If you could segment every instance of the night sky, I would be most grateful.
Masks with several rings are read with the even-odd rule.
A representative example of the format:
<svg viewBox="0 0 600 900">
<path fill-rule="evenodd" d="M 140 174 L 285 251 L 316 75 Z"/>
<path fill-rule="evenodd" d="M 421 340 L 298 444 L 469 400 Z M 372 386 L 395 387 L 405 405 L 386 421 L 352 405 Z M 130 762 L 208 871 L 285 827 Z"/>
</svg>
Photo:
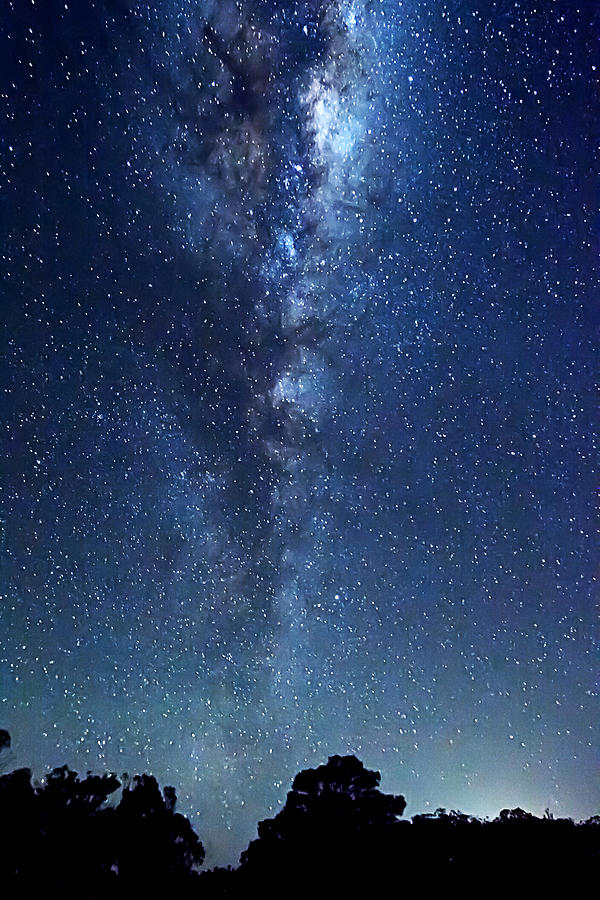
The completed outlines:
<svg viewBox="0 0 600 900">
<path fill-rule="evenodd" d="M 593 0 L 524 2 L 180 0 L 5 0 L 0 23 L 0 242 L 2 290 L 0 725 L 11 732 L 13 765 L 152 773 L 177 787 L 180 804 L 208 849 L 208 863 L 235 863 L 261 819 L 278 811 L 296 771 L 350 752 L 383 774 L 382 790 L 406 795 L 409 815 L 443 806 L 490 817 L 506 806 L 583 818 L 600 812 L 600 745 L 596 413 L 598 262 L 599 22 Z"/>
</svg>

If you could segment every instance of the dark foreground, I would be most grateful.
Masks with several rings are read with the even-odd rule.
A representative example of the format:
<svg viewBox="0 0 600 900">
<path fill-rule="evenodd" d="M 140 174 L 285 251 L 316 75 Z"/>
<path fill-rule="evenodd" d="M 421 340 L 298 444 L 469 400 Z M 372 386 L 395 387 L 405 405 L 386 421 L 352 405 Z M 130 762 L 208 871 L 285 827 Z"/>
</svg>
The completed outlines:
<svg viewBox="0 0 600 900">
<path fill-rule="evenodd" d="M 402 820 L 405 798 L 382 794 L 378 789 L 380 774 L 366 769 L 354 756 L 333 756 L 326 765 L 298 773 L 283 809 L 273 818 L 258 824 L 258 837 L 242 855 L 238 868 L 201 871 L 205 849 L 186 818 L 175 811 L 176 791 L 168 786 L 161 792 L 155 779 L 147 775 L 117 778 L 114 774 L 81 778 L 66 767 L 52 771 L 42 784 L 32 783 L 30 770 L 20 769 L 0 777 L 0 895 L 73 898 L 201 897 L 245 898 L 249 893 L 267 897 L 400 897 L 410 892 L 426 898 L 454 888 L 465 896 L 500 894 L 516 897 L 567 894 L 578 897 L 596 891 L 600 858 L 600 816 L 578 824 L 570 819 L 538 818 L 520 809 L 504 810 L 492 821 L 483 821 L 456 811 L 414 816 L 411 821 Z M 9 745 L 7 732 L 0 732 L 0 744 Z"/>
</svg>

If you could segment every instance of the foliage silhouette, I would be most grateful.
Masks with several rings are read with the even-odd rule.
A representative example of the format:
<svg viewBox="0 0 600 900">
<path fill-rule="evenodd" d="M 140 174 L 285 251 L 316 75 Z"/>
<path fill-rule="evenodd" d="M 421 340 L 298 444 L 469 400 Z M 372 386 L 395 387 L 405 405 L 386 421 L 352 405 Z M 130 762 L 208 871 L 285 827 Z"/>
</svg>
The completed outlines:
<svg viewBox="0 0 600 900">
<path fill-rule="evenodd" d="M 119 804 L 106 806 L 107 799 L 122 785 L 114 774 L 80 776 L 65 766 L 49 772 L 44 784 L 32 784 L 30 769 L 20 769 L 0 777 L 0 819 L 2 831 L 0 850 L 0 883 L 7 895 L 24 896 L 43 892 L 46 896 L 77 897 L 131 896 L 146 892 L 151 896 L 167 888 L 185 893 L 197 878 L 195 868 L 204 861 L 204 849 L 187 819 L 174 811 L 176 800 L 174 788 L 166 788 L 162 795 L 155 779 L 146 775 L 134 777 L 132 786 L 123 788 Z"/>
<path fill-rule="evenodd" d="M 258 824 L 258 836 L 242 854 L 238 869 L 218 868 L 199 874 L 197 870 L 204 860 L 204 848 L 186 818 L 175 812 L 177 794 L 171 786 L 161 790 L 152 775 L 118 778 L 113 774 L 79 776 L 65 766 L 53 770 L 42 783 L 32 783 L 30 770 L 22 768 L 0 777 L 0 887 L 4 896 L 38 896 L 69 898 L 110 898 L 172 896 L 179 898 L 245 898 L 255 892 L 264 897 L 298 896 L 355 898 L 393 891 L 432 896 L 448 889 L 501 891 L 515 896 L 555 894 L 561 886 L 572 895 L 582 892 L 596 875 L 600 861 L 600 816 L 579 824 L 547 814 L 541 819 L 519 808 L 502 810 L 496 819 L 483 821 L 455 810 L 416 815 L 409 821 L 401 819 L 406 804 L 403 797 L 383 794 L 379 789 L 380 774 L 369 770 L 354 756 L 331 756 L 326 765 L 298 773 L 280 813 Z M 10 735 L 0 730 L 0 744 L 10 747 Z"/>
<path fill-rule="evenodd" d="M 266 875 L 279 881 L 293 872 L 297 888 L 308 889 L 316 883 L 326 892 L 330 890 L 349 892 L 367 877 L 372 881 L 374 863 L 383 877 L 385 850 L 394 840 L 397 823 L 407 804 L 403 797 L 382 794 L 378 789 L 381 774 L 369 770 L 354 756 L 331 756 L 326 765 L 300 772 L 295 779 L 283 810 L 272 819 L 259 822 L 258 837 L 242 855 L 240 873 L 245 881 L 255 887 L 264 880 Z"/>
</svg>

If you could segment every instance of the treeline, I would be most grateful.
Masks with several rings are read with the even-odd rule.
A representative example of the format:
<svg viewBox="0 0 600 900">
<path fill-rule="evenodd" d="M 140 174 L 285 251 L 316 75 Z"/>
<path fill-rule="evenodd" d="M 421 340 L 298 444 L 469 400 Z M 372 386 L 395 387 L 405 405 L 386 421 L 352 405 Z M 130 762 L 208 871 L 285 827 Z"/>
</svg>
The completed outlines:
<svg viewBox="0 0 600 900">
<path fill-rule="evenodd" d="M 170 897 L 241 898 L 253 893 L 263 896 L 363 897 L 375 894 L 399 896 L 411 891 L 427 898 L 451 887 L 469 893 L 506 893 L 516 896 L 552 894 L 562 885 L 577 895 L 595 885 L 600 859 L 600 816 L 579 824 L 569 819 L 539 818 L 520 809 L 503 810 L 496 819 L 484 821 L 455 811 L 413 816 L 411 821 L 401 819 L 406 805 L 404 798 L 379 792 L 380 773 L 367 770 L 355 756 L 332 756 L 325 765 L 298 773 L 282 810 L 275 817 L 258 823 L 258 836 L 241 855 L 239 867 L 202 871 L 204 848 L 187 819 L 176 811 L 176 793 L 170 786 L 161 791 L 153 776 L 78 775 L 65 766 L 50 773 L 42 784 L 32 782 L 30 769 L 19 769 L 0 777 L 0 894 L 7 897 L 36 896 L 70 898 Z M 0 751 L 10 746 L 9 734 L 0 730 Z"/>
</svg>

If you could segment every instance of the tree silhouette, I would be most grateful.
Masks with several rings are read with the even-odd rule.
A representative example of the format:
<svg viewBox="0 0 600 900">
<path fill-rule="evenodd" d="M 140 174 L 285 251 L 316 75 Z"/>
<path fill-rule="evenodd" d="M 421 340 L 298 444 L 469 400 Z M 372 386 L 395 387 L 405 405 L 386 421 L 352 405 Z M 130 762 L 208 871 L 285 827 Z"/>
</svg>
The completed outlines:
<svg viewBox="0 0 600 900">
<path fill-rule="evenodd" d="M 547 813 L 542 819 L 522 809 L 503 809 L 495 820 L 483 820 L 444 808 L 403 821 L 405 798 L 381 793 L 379 772 L 370 771 L 354 756 L 331 756 L 326 764 L 298 773 L 280 813 L 258 824 L 258 837 L 242 855 L 238 870 L 218 868 L 200 875 L 196 871 L 204 859 L 204 848 L 186 818 L 176 812 L 176 789 L 166 786 L 162 792 L 154 776 L 117 777 L 113 774 L 79 776 L 65 765 L 50 772 L 43 783 L 32 783 L 29 769 L 20 769 L 0 777 L 0 890 L 3 896 L 41 896 L 69 898 L 117 898 L 169 896 L 240 900 L 252 892 L 274 898 L 286 893 L 310 895 L 311 900 L 334 897 L 355 898 L 388 893 L 390 889 L 429 896 L 467 885 L 484 889 L 501 886 L 504 892 L 518 896 L 556 895 L 559 885 L 578 896 L 596 874 L 600 863 L 600 816 L 579 824 Z M 0 730 L 0 747 L 10 747 L 9 733 Z"/>
<path fill-rule="evenodd" d="M 156 779 L 148 775 L 134 777 L 132 786 L 124 789 L 121 801 L 115 812 L 113 834 L 114 846 L 113 853 L 115 869 L 118 873 L 121 883 L 129 885 L 137 891 L 144 884 L 154 892 L 162 885 L 170 891 L 176 887 L 180 890 L 187 886 L 194 868 L 204 861 L 204 849 L 186 817 L 174 812 L 176 800 L 175 789 L 169 786 L 161 795 Z"/>
<path fill-rule="evenodd" d="M 347 881 L 356 883 L 363 878 L 375 863 L 381 864 L 386 846 L 393 838 L 398 821 L 407 803 L 402 796 L 385 795 L 378 790 L 381 774 L 369 770 L 354 756 L 331 756 L 326 765 L 300 772 L 295 778 L 284 807 L 274 818 L 262 821 L 258 826 L 258 837 L 241 856 L 241 873 L 255 884 L 268 874 L 278 880 L 292 873 L 297 882 L 305 886 L 314 881 L 335 890 L 348 889 Z"/>
<path fill-rule="evenodd" d="M 204 849 L 187 819 L 175 812 L 176 796 L 174 788 L 166 788 L 162 795 L 155 779 L 149 775 L 136 776 L 130 786 L 124 788 L 118 805 L 107 807 L 106 800 L 122 786 L 114 774 L 79 776 L 65 766 L 49 773 L 44 783 L 32 784 L 30 769 L 20 769 L 0 777 L 0 821 L 3 838 L 0 847 L 0 883 L 6 896 L 44 895 L 79 898 L 154 895 L 167 890 L 185 894 L 197 880 L 196 868 L 204 861 Z"/>
</svg>

